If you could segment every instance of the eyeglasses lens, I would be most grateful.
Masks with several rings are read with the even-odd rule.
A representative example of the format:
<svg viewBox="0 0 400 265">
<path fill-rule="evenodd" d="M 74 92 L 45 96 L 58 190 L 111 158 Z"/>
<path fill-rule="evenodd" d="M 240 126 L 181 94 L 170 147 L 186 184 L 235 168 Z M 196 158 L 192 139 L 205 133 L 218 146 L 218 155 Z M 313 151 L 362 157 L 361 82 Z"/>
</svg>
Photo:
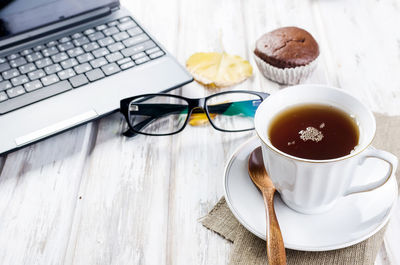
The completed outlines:
<svg viewBox="0 0 400 265">
<path fill-rule="evenodd" d="M 239 92 L 237 93 L 231 92 L 233 93 L 218 94 L 207 99 L 206 106 L 212 123 L 217 128 L 228 131 L 236 131 L 249 130 L 254 128 L 254 116 L 256 111 L 262 100 L 260 96 L 250 93 Z"/>
<path fill-rule="evenodd" d="M 143 97 L 135 99 L 129 104 L 129 122 L 134 131 L 154 135 L 165 135 L 177 132 L 183 128 L 188 115 L 188 102 L 182 99 L 166 95 L 167 96 L 161 96 Z"/>
</svg>

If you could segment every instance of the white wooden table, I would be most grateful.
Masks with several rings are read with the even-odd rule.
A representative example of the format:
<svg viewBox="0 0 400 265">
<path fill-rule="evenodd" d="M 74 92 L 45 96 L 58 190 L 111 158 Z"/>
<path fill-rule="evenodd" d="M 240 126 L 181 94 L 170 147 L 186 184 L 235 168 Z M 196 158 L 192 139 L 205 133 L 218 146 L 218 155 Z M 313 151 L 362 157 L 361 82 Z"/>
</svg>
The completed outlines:
<svg viewBox="0 0 400 265">
<path fill-rule="evenodd" d="M 0 264 L 86 264 L 227 264 L 232 245 L 203 227 L 197 220 L 206 214 L 222 195 L 222 176 L 225 164 L 236 147 L 254 133 L 223 133 L 213 130 L 211 126 L 189 127 L 180 134 L 168 137 L 152 137 L 138 136 L 131 140 L 120 136 L 126 123 L 120 114 L 114 114 L 0 158 Z M 200 51 L 221 51 L 220 38 L 226 51 L 249 59 L 254 67 L 254 77 L 234 88 L 273 92 L 281 87 L 263 78 L 256 68 L 251 53 L 254 42 L 261 34 L 281 26 L 296 25 L 309 30 L 320 44 L 321 56 L 318 68 L 308 82 L 330 84 L 350 91 L 375 111 L 400 115 L 400 1 L 312 0 L 307 1 L 237 0 L 167 0 L 126 0 L 122 2 L 167 48 L 183 64 L 192 53 Z M 387 230 L 384 243 L 375 264 L 400 264 L 400 206 L 399 204 Z M 193 83 L 176 92 L 188 96 L 203 96 L 214 92 Z"/>
</svg>

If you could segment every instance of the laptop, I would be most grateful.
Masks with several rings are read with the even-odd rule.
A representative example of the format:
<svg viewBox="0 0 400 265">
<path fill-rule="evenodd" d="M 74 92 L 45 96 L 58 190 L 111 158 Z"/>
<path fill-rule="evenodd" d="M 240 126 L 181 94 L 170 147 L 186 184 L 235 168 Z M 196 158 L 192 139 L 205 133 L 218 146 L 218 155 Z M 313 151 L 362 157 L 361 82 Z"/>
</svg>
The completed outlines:
<svg viewBox="0 0 400 265">
<path fill-rule="evenodd" d="M 121 99 L 144 93 L 152 93 L 171 90 L 194 80 L 187 72 L 143 26 L 116 0 L 0 0 L 0 154 L 12 151 L 84 123 L 91 121 L 118 110 Z"/>
</svg>

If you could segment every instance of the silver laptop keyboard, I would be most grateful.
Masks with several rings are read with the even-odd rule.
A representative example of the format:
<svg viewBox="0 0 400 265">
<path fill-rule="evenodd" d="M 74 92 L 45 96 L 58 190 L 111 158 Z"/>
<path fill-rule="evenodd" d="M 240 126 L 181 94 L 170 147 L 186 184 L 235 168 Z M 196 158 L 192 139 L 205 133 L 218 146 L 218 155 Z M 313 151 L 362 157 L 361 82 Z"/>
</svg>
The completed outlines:
<svg viewBox="0 0 400 265">
<path fill-rule="evenodd" d="M 98 80 L 160 57 L 165 54 L 134 21 L 131 17 L 125 17 L 99 26 L 52 41 L 14 53 L 0 59 L 0 115 L 41 100 Z"/>
</svg>

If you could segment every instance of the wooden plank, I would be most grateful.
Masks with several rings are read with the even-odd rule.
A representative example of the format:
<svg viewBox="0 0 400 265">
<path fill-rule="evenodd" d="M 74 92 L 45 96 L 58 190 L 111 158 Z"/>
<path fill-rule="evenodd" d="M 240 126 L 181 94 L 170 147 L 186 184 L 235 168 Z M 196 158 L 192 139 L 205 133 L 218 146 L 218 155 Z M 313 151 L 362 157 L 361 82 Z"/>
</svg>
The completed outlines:
<svg viewBox="0 0 400 265">
<path fill-rule="evenodd" d="M 133 139 L 119 137 L 125 122 L 119 113 L 103 119 L 99 123 L 99 133 L 96 139 L 96 144 L 86 164 L 79 193 L 82 198 L 76 208 L 73 228 L 65 261 L 66 264 L 163 264 L 165 259 L 169 194 L 168 193 L 172 156 L 170 149 L 172 138 L 139 136 Z"/>
<path fill-rule="evenodd" d="M 78 198 L 77 194 L 81 179 L 81 173 L 90 144 L 92 125 L 88 124 L 8 155 L 1 174 L 0 183 L 0 212 L 2 217 L 0 223 L 0 264 L 60 264 L 64 257 L 70 233 L 74 211 Z"/>
<path fill-rule="evenodd" d="M 318 16 L 321 20 L 323 32 L 325 36 L 322 40 L 322 47 L 331 50 L 328 54 L 333 65 L 327 68 L 330 72 L 331 82 L 354 94 L 374 111 L 386 112 L 392 114 L 400 114 L 398 106 L 400 100 L 398 96 L 400 79 L 396 69 L 400 68 L 400 59 L 398 55 L 398 46 L 399 32 L 390 30 L 391 25 L 398 25 L 400 21 L 398 14 L 398 9 L 394 8 L 392 3 L 386 2 L 376 2 L 368 1 L 364 4 L 360 5 L 354 1 L 349 1 L 346 5 L 338 6 L 333 2 L 318 2 L 313 10 L 320 12 Z"/>
<path fill-rule="evenodd" d="M 207 214 L 222 195 L 222 187 L 221 183 L 225 164 L 233 151 L 242 142 L 252 135 L 252 133 L 222 133 L 208 126 L 189 127 L 178 136 L 174 137 L 173 152 L 176 156 L 170 180 L 170 195 L 166 264 L 228 264 L 231 245 L 214 233 L 207 230 L 198 222 L 199 218 Z M 181 48 L 177 58 L 183 63 L 192 53 L 199 52 L 224 51 L 250 59 L 246 40 L 247 34 L 241 11 L 243 3 L 228 1 L 209 1 L 180 1 L 180 24 L 182 28 L 178 44 Z M 199 85 L 195 83 L 182 89 L 185 96 L 199 97 L 230 89 L 205 89 Z M 234 87 L 234 89 L 254 89 L 252 80 L 248 80 Z"/>
</svg>

